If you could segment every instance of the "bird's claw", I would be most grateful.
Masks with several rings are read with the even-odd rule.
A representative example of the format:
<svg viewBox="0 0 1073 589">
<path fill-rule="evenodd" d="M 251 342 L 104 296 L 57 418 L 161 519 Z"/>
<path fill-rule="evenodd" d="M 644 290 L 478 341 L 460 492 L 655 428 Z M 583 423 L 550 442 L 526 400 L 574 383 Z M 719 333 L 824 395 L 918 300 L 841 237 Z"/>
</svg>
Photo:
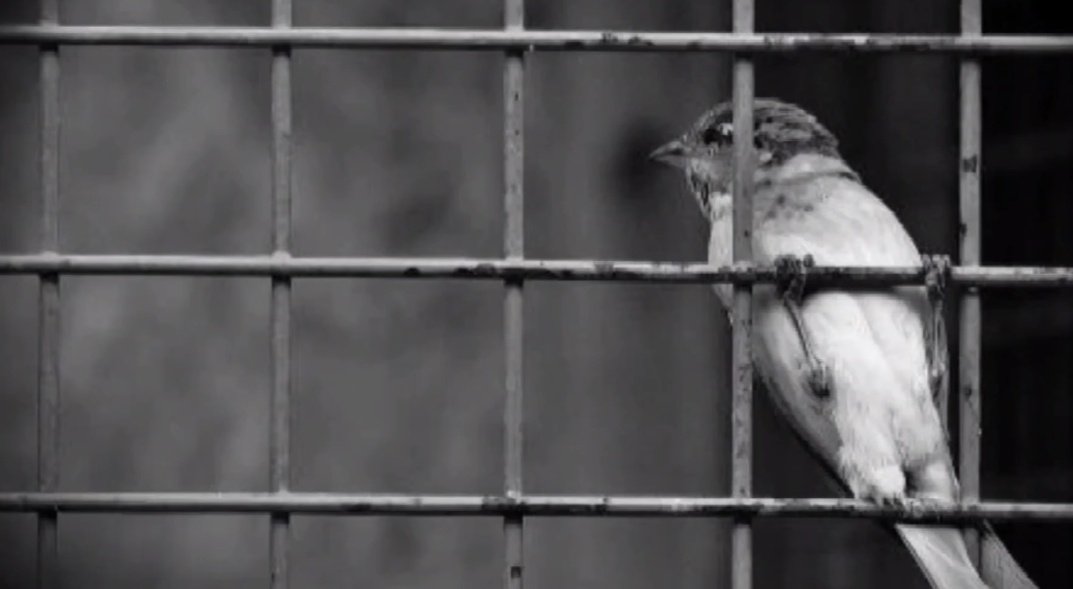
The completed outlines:
<svg viewBox="0 0 1073 589">
<path fill-rule="evenodd" d="M 809 365 L 808 368 L 807 381 L 810 388 L 817 396 L 827 398 L 830 394 L 831 388 L 829 369 L 814 356 L 806 359 Z"/>
<path fill-rule="evenodd" d="M 921 256 L 925 277 L 925 286 L 928 292 L 929 298 L 941 298 L 945 292 L 952 265 L 951 259 L 948 255 L 940 254 L 933 255 L 927 254 Z"/>
<path fill-rule="evenodd" d="M 859 499 L 871 501 L 879 505 L 900 507 L 904 505 L 906 497 L 905 491 L 906 483 L 904 472 L 897 465 L 887 465 L 856 472 L 856 476 L 848 477 L 850 486 L 854 496 Z"/>
<path fill-rule="evenodd" d="M 905 496 L 899 495 L 895 495 L 893 496 L 887 496 L 878 498 L 877 503 L 885 507 L 901 509 L 905 508 L 907 504 L 907 500 Z"/>
<path fill-rule="evenodd" d="M 781 255 L 775 258 L 774 263 L 776 274 L 776 283 L 780 293 L 784 299 L 789 299 L 799 304 L 802 300 L 807 279 L 808 269 L 815 265 L 814 259 L 809 253 L 801 257 L 793 255 Z"/>
</svg>

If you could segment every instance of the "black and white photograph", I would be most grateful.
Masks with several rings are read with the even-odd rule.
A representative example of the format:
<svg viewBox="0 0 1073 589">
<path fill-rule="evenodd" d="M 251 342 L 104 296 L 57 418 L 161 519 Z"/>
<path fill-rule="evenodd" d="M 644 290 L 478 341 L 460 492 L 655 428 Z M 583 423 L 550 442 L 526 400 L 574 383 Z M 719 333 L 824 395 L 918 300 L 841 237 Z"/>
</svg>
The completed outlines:
<svg viewBox="0 0 1073 589">
<path fill-rule="evenodd" d="M 374 588 L 379 589 L 1057 589 L 1073 587 L 1073 22 L 1062 1 L 998 0 L 0 0 L 0 589 Z"/>
</svg>

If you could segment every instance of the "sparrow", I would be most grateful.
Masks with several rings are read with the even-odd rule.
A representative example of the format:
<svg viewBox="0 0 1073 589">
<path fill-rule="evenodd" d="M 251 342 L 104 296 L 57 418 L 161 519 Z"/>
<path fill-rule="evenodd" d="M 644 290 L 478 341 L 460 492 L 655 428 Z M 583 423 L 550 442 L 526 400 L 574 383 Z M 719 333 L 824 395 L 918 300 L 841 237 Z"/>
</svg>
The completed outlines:
<svg viewBox="0 0 1073 589">
<path fill-rule="evenodd" d="M 957 502 L 959 489 L 935 395 L 945 381 L 946 352 L 942 329 L 937 329 L 924 285 L 866 289 L 831 286 L 806 287 L 809 266 L 923 266 L 935 258 L 923 257 L 897 217 L 840 156 L 837 139 L 811 114 L 798 106 L 774 99 L 754 100 L 753 262 L 777 268 L 778 282 L 753 286 L 753 364 L 774 405 L 809 448 L 856 498 L 889 504 L 911 499 Z M 733 124 L 731 103 L 723 102 L 704 113 L 684 134 L 653 151 L 651 158 L 684 171 L 689 191 L 711 226 L 707 260 L 714 266 L 732 265 Z M 934 589 L 975 589 L 987 587 L 969 557 L 959 528 L 898 522 L 894 527 Z M 990 556 L 1000 562 L 995 587 L 1035 587 L 987 526 Z M 716 296 L 728 312 L 732 307 L 732 285 L 715 285 Z"/>
</svg>

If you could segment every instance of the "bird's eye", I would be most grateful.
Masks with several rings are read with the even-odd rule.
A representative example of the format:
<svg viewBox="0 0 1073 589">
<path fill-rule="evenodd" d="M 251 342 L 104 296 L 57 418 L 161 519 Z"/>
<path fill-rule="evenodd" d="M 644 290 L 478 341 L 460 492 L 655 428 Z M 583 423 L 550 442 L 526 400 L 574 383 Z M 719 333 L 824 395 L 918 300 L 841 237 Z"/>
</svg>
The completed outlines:
<svg viewBox="0 0 1073 589">
<path fill-rule="evenodd" d="M 733 128 L 731 124 L 727 123 L 721 123 L 721 124 L 706 128 L 701 135 L 702 142 L 707 145 L 718 144 L 725 144 L 730 142 L 733 137 Z"/>
</svg>

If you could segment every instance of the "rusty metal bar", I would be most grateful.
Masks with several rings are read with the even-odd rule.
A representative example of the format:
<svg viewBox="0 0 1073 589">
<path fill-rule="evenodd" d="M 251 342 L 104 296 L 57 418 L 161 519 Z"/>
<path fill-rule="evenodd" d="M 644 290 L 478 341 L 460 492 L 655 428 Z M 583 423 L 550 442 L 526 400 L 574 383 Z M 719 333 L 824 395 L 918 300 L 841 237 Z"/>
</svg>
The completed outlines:
<svg viewBox="0 0 1073 589">
<path fill-rule="evenodd" d="M 503 252 L 509 262 L 521 261 L 525 255 L 525 51 L 513 48 L 505 52 L 503 67 Z M 513 498 L 520 497 L 525 435 L 523 404 L 524 394 L 523 372 L 524 364 L 524 318 L 523 277 L 512 277 L 504 279 L 503 318 L 503 343 L 506 366 L 505 398 L 503 410 L 503 490 L 506 497 Z M 522 589 L 525 558 L 523 518 L 520 513 L 503 515 L 503 586 L 507 589 Z M 503 0 L 503 33 L 520 33 L 525 27 L 525 0 Z"/>
<path fill-rule="evenodd" d="M 908 499 L 902 507 L 844 498 L 802 498 L 625 496 L 520 495 L 516 497 L 469 495 L 279 493 L 223 493 L 0 493 L 0 512 L 139 513 L 268 513 L 281 512 L 316 515 L 492 516 L 675 517 L 839 517 L 947 523 L 982 520 L 1051 523 L 1073 522 L 1073 503 L 1027 503 L 1019 502 L 941 503 Z"/>
<path fill-rule="evenodd" d="M 294 28 L 283 30 L 267 27 L 93 26 L 53 26 L 9 25 L 0 27 L 0 44 L 125 45 L 198 46 L 279 46 L 330 48 L 399 48 L 408 49 L 522 51 L 641 51 L 798 52 L 802 51 L 988 54 L 1038 54 L 1073 53 L 1073 36 L 1051 35 L 991 35 L 968 38 L 956 35 L 843 34 L 612 31 L 590 30 L 536 30 L 400 28 Z"/>
<path fill-rule="evenodd" d="M 981 304 L 978 288 L 970 286 L 961 293 L 959 308 L 959 476 L 963 502 L 977 502 L 980 496 L 981 403 L 980 396 L 981 324 Z M 981 175 L 981 85 L 979 60 L 967 58 L 960 63 L 960 155 L 959 190 L 960 228 L 959 260 L 961 264 L 979 265 L 981 261 Z M 960 6 L 961 34 L 966 38 L 976 38 L 982 33 L 981 0 L 961 0 Z M 970 558 L 978 565 L 980 556 L 979 533 L 975 528 L 966 528 L 964 533 Z"/>
<path fill-rule="evenodd" d="M 25 255 L 0 255 L 0 274 L 224 276 L 249 277 L 278 275 L 313 278 L 458 279 L 657 282 L 662 283 L 773 283 L 776 279 L 775 268 L 745 264 L 725 268 L 692 262 L 612 261 L 535 259 L 326 257 L 155 255 L 65 255 L 46 253 Z M 951 269 L 950 283 L 991 288 L 1073 288 L 1073 267 L 959 266 Z M 903 284 L 923 284 L 926 275 L 920 267 L 816 267 L 809 270 L 809 282 L 852 284 L 858 286 L 887 286 Z"/>
<path fill-rule="evenodd" d="M 269 444 L 270 464 L 270 489 L 275 492 L 285 492 L 289 489 L 290 471 L 291 358 L 291 276 L 275 274 L 271 279 L 271 335 L 272 379 Z M 287 259 L 290 254 L 292 218 L 292 119 L 292 103 L 291 50 L 289 46 L 277 45 L 272 48 L 271 92 L 272 132 L 272 246 L 274 258 Z M 270 558 L 270 588 L 284 589 L 288 586 L 290 525 L 290 514 L 277 511 L 271 515 L 269 548 Z M 292 0 L 272 0 L 272 27 L 282 31 L 292 26 Z"/>
<path fill-rule="evenodd" d="M 516 48 L 506 51 L 503 73 L 504 87 L 504 253 L 507 260 L 516 261 L 524 257 L 524 52 Z M 515 498 L 522 495 L 524 430 L 523 411 L 524 302 L 522 277 L 505 279 L 504 319 L 505 373 L 504 444 L 504 489 L 506 497 Z M 524 555 L 523 518 L 521 513 L 504 515 L 504 586 L 508 589 L 521 589 L 523 585 Z M 504 0 L 504 33 L 518 33 L 524 29 L 524 0 Z"/>
<path fill-rule="evenodd" d="M 38 436 L 37 485 L 39 492 L 57 491 L 59 478 L 60 352 L 60 275 L 53 273 L 40 273 L 39 295 L 37 432 Z M 53 43 L 40 46 L 40 93 L 41 109 L 40 130 L 41 248 L 45 256 L 59 251 L 59 157 L 61 116 L 60 93 L 60 66 L 59 47 Z M 41 589 L 59 587 L 58 532 L 58 518 L 55 512 L 40 511 L 38 515 L 37 546 L 37 584 Z M 41 0 L 41 24 L 54 27 L 59 21 L 59 0 Z"/>
<path fill-rule="evenodd" d="M 731 496 L 735 498 L 749 497 L 752 492 L 752 440 L 753 370 L 751 349 L 752 343 L 752 285 L 739 283 L 733 289 L 731 435 Z M 752 198 L 754 170 L 753 127 L 754 69 L 750 57 L 739 54 L 734 56 L 732 85 L 734 149 L 733 154 L 734 173 L 732 201 L 733 221 L 732 260 L 736 264 L 751 264 L 753 220 Z M 734 519 L 731 537 L 731 589 L 748 589 L 752 587 L 752 521 L 743 514 Z M 754 0 L 733 0 L 733 32 L 740 34 L 752 33 L 754 29 Z"/>
</svg>

